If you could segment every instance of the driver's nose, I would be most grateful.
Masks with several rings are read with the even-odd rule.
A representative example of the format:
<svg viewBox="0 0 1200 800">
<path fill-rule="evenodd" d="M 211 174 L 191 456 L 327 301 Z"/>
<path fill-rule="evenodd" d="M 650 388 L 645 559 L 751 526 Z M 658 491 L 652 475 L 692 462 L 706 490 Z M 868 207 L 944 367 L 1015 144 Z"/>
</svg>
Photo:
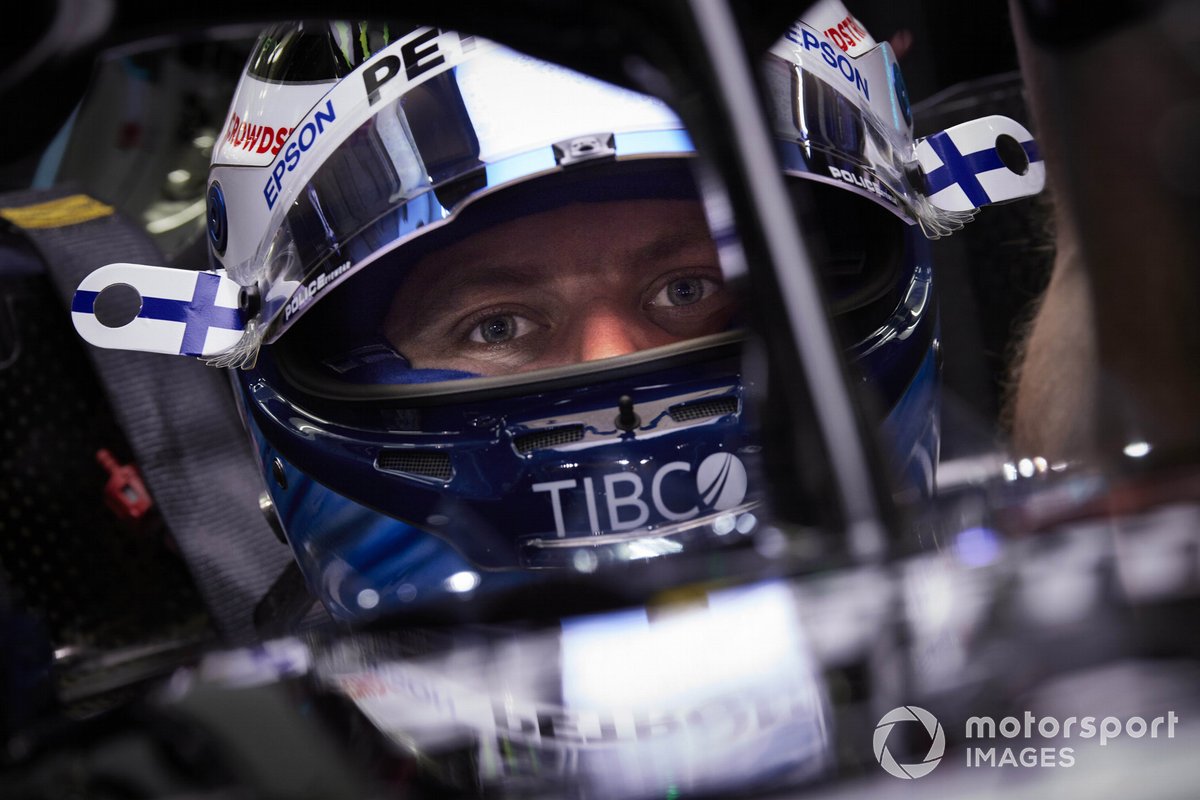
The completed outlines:
<svg viewBox="0 0 1200 800">
<path fill-rule="evenodd" d="M 585 313 L 578 326 L 577 354 L 579 361 L 589 361 L 631 353 L 653 345 L 640 340 L 645 338 L 640 329 L 644 322 L 610 309 L 602 308 L 593 308 Z"/>
</svg>

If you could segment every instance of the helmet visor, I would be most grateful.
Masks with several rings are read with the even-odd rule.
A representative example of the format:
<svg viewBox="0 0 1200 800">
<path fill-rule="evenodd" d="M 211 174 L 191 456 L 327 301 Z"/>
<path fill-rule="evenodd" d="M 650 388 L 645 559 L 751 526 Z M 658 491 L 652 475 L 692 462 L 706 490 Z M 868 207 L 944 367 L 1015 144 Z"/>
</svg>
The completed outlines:
<svg viewBox="0 0 1200 800">
<path fill-rule="evenodd" d="M 514 376 L 611 359 L 626 361 L 646 352 L 699 346 L 736 335 L 738 320 L 735 294 L 725 286 L 715 243 L 684 160 L 593 166 L 549 176 L 482 199 L 461 210 L 453 223 L 376 257 L 372 265 L 329 292 L 298 321 L 279 344 L 288 366 L 346 386 L 441 383 L 446 380 Z"/>
<path fill-rule="evenodd" d="M 383 93 L 394 78 L 370 91 L 360 83 L 391 75 L 387 63 L 366 62 L 363 81 L 347 79 L 332 90 L 294 128 L 263 183 L 263 171 L 221 167 L 213 170 L 229 198 L 253 197 L 271 213 L 271 222 L 255 253 L 227 257 L 223 263 L 237 281 L 264 283 L 269 342 L 275 339 L 304 312 L 314 297 L 389 249 L 449 220 L 462 205 L 505 186 L 598 158 L 631 159 L 694 154 L 692 144 L 674 113 L 662 102 L 475 39 L 469 44 L 455 39 L 453 59 L 449 42 L 440 43 L 446 60 L 390 98 Z M 884 204 L 905 220 L 917 222 L 930 210 L 912 178 L 916 173 L 911 139 L 896 120 L 881 120 L 871 105 L 851 98 L 805 64 L 772 55 L 764 67 L 775 129 L 785 171 L 836 185 Z M 871 54 L 887 60 L 887 49 Z M 373 58 L 387 60 L 386 49 Z"/>
<path fill-rule="evenodd" d="M 711 231 L 686 158 L 695 151 L 674 114 L 661 102 L 485 43 L 456 40 L 457 56 L 443 69 L 390 98 L 367 95 L 355 107 L 334 90 L 295 128 L 261 194 L 275 205 L 270 232 L 245 270 L 263 285 L 267 343 L 310 316 L 302 348 L 287 348 L 290 362 L 310 365 L 345 386 L 427 384 L 453 379 L 510 376 L 666 348 L 693 347 L 737 329 L 737 306 L 722 279 L 715 242 L 737 241 L 734 231 Z M 911 141 L 800 62 L 771 57 L 766 70 L 778 144 L 786 171 L 866 199 L 896 221 L 919 222 L 924 198 L 910 182 Z M 850 279 L 880 285 L 868 271 Z M 376 80 L 388 70 L 366 64 Z"/>
</svg>

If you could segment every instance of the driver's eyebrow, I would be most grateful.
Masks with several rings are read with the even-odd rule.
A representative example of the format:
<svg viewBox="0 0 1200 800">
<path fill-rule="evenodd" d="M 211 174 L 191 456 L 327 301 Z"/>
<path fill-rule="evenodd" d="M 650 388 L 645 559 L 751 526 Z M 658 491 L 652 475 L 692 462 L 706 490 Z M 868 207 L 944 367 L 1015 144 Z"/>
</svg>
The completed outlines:
<svg viewBox="0 0 1200 800">
<path fill-rule="evenodd" d="M 545 266 L 535 263 L 527 264 L 517 263 L 479 264 L 470 258 L 463 262 L 451 265 L 431 280 L 425 288 L 427 292 L 435 298 L 434 303 L 447 302 L 450 297 L 467 290 L 517 288 L 529 287 L 547 275 Z M 698 235 L 695 230 L 672 228 L 664 230 L 649 240 L 631 248 L 619 258 L 632 263 L 652 262 L 667 259 L 691 248 L 703 248 L 715 255 L 715 245 L 707 235 Z"/>
<path fill-rule="evenodd" d="M 451 268 L 432 281 L 428 288 L 441 297 L 461 292 L 468 289 L 485 288 L 525 287 L 532 284 L 544 274 L 540 270 L 514 265 L 467 266 L 456 268 Z"/>
<path fill-rule="evenodd" d="M 545 266 L 538 264 L 506 263 L 481 263 L 471 257 L 439 270 L 420 290 L 427 299 L 420 307 L 415 318 L 425 319 L 449 309 L 457 310 L 462 296 L 466 292 L 524 289 L 534 286 L 546 277 Z M 630 248 L 621 258 L 633 264 L 646 264 L 669 259 L 691 249 L 703 249 L 706 256 L 716 257 L 715 245 L 707 234 L 707 229 L 686 226 L 681 228 L 667 228 L 647 241 Z"/>
<path fill-rule="evenodd" d="M 650 241 L 635 248 L 630 253 L 630 257 L 637 263 L 651 261 L 665 260 L 691 248 L 702 247 L 711 252 L 714 258 L 716 257 L 716 246 L 705 230 L 702 235 L 695 230 L 672 228 L 655 237 Z"/>
<path fill-rule="evenodd" d="M 543 274 L 539 270 L 515 265 L 482 266 L 460 265 L 444 270 L 420 289 L 425 301 L 418 305 L 413 320 L 424 320 L 447 311 L 458 311 L 461 305 L 463 295 L 468 292 L 513 290 L 530 288 Z"/>
</svg>

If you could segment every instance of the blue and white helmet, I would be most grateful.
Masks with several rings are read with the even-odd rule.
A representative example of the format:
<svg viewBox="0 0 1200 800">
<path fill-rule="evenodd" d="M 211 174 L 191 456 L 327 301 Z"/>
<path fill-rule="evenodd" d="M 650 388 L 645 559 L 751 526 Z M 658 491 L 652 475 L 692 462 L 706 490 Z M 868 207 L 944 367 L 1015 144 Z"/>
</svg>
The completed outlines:
<svg viewBox="0 0 1200 800">
<path fill-rule="evenodd" d="M 232 367 L 278 519 L 312 591 L 336 617 L 357 622 L 389 612 L 436 609 L 446 598 L 520 590 L 560 575 L 744 544 L 762 519 L 760 446 L 745 406 L 739 359 L 743 312 L 722 279 L 723 257 L 736 248 L 737 232 L 711 212 L 694 176 L 696 152 L 678 117 L 664 103 L 475 38 L 437 29 L 339 23 L 295 23 L 266 30 L 248 64 L 215 154 L 207 193 L 213 269 L 167 291 L 154 268 L 115 264 L 89 276 L 76 299 L 76 324 L 93 343 L 189 354 Z M 838 2 L 822 2 L 788 30 L 762 65 L 780 157 L 788 176 L 809 181 L 830 245 L 820 259 L 834 311 L 853 346 L 849 355 L 883 398 L 896 470 L 929 491 L 936 454 L 936 321 L 926 240 L 960 227 L 979 206 L 1037 192 L 1042 167 L 1029 133 L 1011 120 L 994 116 L 914 142 L 907 98 L 893 52 L 874 42 Z M 131 322 L 128 330 L 97 324 L 92 305 L 105 286 L 120 281 L 146 292 L 164 291 L 196 313 Z M 584 326 L 607 313 L 605 335 Z"/>
</svg>

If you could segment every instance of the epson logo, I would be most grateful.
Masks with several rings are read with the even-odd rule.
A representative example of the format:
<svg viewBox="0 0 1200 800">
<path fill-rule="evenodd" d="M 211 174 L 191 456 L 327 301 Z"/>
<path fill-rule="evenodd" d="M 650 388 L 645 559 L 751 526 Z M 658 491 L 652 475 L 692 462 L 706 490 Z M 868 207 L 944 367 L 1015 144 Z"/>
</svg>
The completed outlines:
<svg viewBox="0 0 1200 800">
<path fill-rule="evenodd" d="M 670 504 L 664 496 L 667 483 L 683 480 L 683 474 L 692 473 L 692 464 L 682 461 L 668 462 L 657 469 L 648 482 L 637 472 L 618 472 L 579 480 L 571 479 L 533 484 L 532 491 L 549 493 L 558 538 L 566 536 L 565 515 L 580 512 L 570 504 L 583 502 L 592 532 L 630 530 L 643 526 L 649 521 L 652 510 L 667 521 L 683 521 L 697 516 L 703 512 L 728 510 L 742 503 L 747 492 L 747 472 L 741 460 L 731 453 L 719 452 L 707 456 L 696 469 L 690 486 L 684 491 L 675 483 Z M 680 495 L 694 498 L 690 505 L 679 501 Z M 601 525 L 601 511 L 605 514 L 607 525 Z"/>
<path fill-rule="evenodd" d="M 263 193 L 268 210 L 273 208 L 280 194 L 285 175 L 295 170 L 299 164 L 304 153 L 308 151 L 326 130 L 327 126 L 336 122 L 336 112 L 331 98 L 322 109 L 318 109 L 312 117 L 301 125 L 293 128 L 291 134 L 294 138 L 283 148 L 283 152 L 273 165 L 268 179 L 263 188 Z"/>
<path fill-rule="evenodd" d="M 868 82 L 861 72 L 847 55 L 836 52 L 829 42 L 820 41 L 813 32 L 795 24 L 785 33 L 785 37 L 791 42 L 804 48 L 805 51 L 815 50 L 819 52 L 823 60 L 829 67 L 837 72 L 869 101 L 870 91 Z"/>
</svg>

